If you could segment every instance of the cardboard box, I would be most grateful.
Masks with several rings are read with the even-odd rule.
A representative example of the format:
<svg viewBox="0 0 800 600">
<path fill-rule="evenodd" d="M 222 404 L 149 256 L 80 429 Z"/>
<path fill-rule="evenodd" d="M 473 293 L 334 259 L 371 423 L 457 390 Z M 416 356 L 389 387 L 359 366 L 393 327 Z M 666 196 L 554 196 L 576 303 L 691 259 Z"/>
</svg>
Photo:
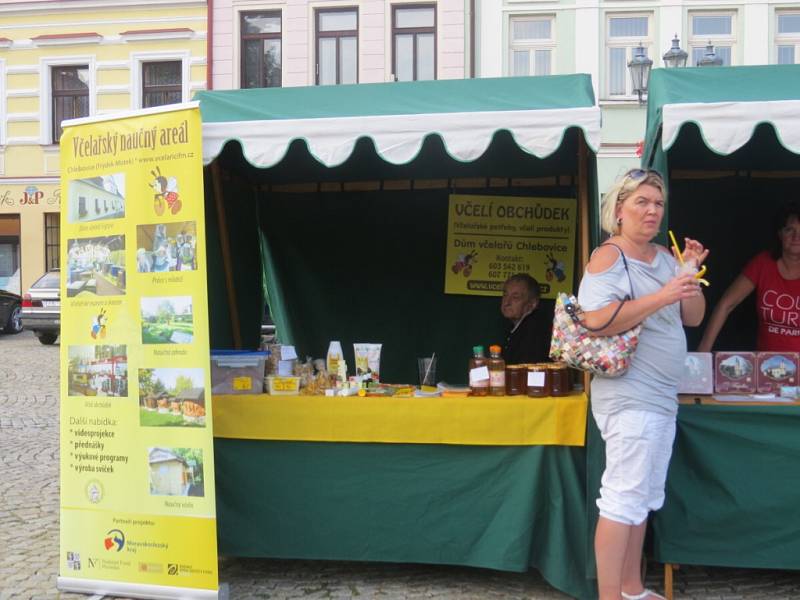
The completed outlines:
<svg viewBox="0 0 800 600">
<path fill-rule="evenodd" d="M 756 354 L 752 352 L 715 352 L 714 388 L 716 393 L 749 394 L 756 393 Z"/>
<path fill-rule="evenodd" d="M 757 368 L 756 372 L 757 386 L 757 392 L 761 394 L 773 393 L 780 396 L 781 386 L 798 386 L 798 353 L 784 352 L 758 352 L 756 360 Z"/>
<path fill-rule="evenodd" d="M 678 386 L 678 393 L 683 394 L 702 394 L 709 395 L 713 393 L 714 389 L 714 373 L 713 358 L 711 353 L 688 352 L 685 360 L 683 376 Z"/>
</svg>

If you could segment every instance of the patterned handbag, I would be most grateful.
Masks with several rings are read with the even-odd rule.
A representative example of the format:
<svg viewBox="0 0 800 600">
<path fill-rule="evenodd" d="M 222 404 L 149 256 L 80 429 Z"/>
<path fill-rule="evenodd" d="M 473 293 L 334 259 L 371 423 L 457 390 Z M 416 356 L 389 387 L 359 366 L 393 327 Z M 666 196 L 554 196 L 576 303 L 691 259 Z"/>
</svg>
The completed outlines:
<svg viewBox="0 0 800 600">
<path fill-rule="evenodd" d="M 589 328 L 583 322 L 583 311 L 574 295 L 559 293 L 556 301 L 550 355 L 554 361 L 566 363 L 568 366 L 608 377 L 619 377 L 628 370 L 631 358 L 637 347 L 642 326 L 640 324 L 622 333 L 609 336 L 592 336 L 592 332 L 601 331 L 611 324 L 623 306 L 633 295 L 633 287 L 624 252 L 615 244 L 607 244 L 617 247 L 622 257 L 631 288 L 631 294 L 625 296 L 606 324 L 597 328 Z"/>
</svg>

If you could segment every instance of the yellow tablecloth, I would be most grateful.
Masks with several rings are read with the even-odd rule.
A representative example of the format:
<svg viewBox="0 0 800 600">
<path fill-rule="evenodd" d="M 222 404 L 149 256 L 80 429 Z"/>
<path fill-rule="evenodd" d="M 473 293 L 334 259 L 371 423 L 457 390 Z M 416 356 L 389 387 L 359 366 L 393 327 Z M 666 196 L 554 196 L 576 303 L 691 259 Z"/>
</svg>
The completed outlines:
<svg viewBox="0 0 800 600">
<path fill-rule="evenodd" d="M 524 396 L 435 398 L 351 397 L 241 395 L 220 395 L 213 398 L 214 437 L 293 441 L 412 443 L 472 445 L 557 445 L 584 446 L 588 402 L 585 393 L 565 397 L 531 398 Z"/>
</svg>

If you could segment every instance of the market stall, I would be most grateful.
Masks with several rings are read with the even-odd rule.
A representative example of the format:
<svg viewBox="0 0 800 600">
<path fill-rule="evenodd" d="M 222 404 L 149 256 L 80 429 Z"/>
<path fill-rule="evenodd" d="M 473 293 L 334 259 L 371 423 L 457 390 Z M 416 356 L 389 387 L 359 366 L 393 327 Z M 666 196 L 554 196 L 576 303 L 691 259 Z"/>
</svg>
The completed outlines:
<svg viewBox="0 0 800 600">
<path fill-rule="evenodd" d="M 668 226 L 678 235 L 700 239 L 711 249 L 707 276 L 712 285 L 705 291 L 710 311 L 749 258 L 764 248 L 774 232 L 771 220 L 778 204 L 796 198 L 800 177 L 800 65 L 662 70 L 654 71 L 649 82 L 647 135 L 642 165 L 665 173 L 669 189 Z M 654 555 L 660 562 L 728 566 L 800 569 L 800 521 L 797 510 L 800 498 L 797 464 L 800 448 L 794 433 L 800 413 L 800 405 L 776 395 L 779 406 L 730 401 L 730 397 L 685 397 L 679 411 L 677 437 L 669 473 L 665 507 L 654 516 Z M 755 349 L 755 308 L 751 298 L 732 313 L 714 349 L 740 351 Z M 690 351 L 698 341 L 703 329 L 687 330 Z"/>
<path fill-rule="evenodd" d="M 566 265 L 571 277 L 586 260 L 596 231 L 591 208 L 595 152 L 599 139 L 599 117 L 587 75 L 208 92 L 199 93 L 203 122 L 212 347 L 256 348 L 265 301 L 276 324 L 280 341 L 310 356 L 323 356 L 330 340 L 341 340 L 345 349 L 362 340 L 382 341 L 381 380 L 417 382 L 417 357 L 437 354 L 437 380 L 464 383 L 471 346 L 500 341 L 504 329 L 497 296 L 444 294 L 443 288 L 448 222 L 448 199 L 457 194 L 499 198 L 537 197 L 576 202 L 575 264 Z M 594 597 L 594 582 L 585 574 L 589 547 L 585 514 L 584 393 L 559 398 L 497 397 L 473 398 L 328 398 L 320 396 L 215 396 L 215 446 L 220 550 L 233 555 L 458 564 L 519 571 L 537 567 L 552 584 L 578 598 Z M 552 311 L 551 299 L 539 310 Z"/>
</svg>

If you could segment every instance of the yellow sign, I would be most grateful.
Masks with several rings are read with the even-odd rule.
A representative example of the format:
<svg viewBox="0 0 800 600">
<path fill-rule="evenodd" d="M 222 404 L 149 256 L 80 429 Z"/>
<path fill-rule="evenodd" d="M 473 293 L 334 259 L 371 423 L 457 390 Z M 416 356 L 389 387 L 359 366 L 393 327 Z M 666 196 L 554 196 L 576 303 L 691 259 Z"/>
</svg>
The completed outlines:
<svg viewBox="0 0 800 600">
<path fill-rule="evenodd" d="M 100 119 L 66 125 L 61 142 L 62 188 L 65 200 L 61 212 L 62 315 L 61 348 L 61 518 L 59 586 L 62 590 L 164 598 L 218 598 L 218 581 L 213 446 L 210 390 L 208 312 L 200 114 L 196 105 L 182 105 L 116 119 Z"/>
<path fill-rule="evenodd" d="M 445 293 L 496 296 L 502 295 L 503 283 L 514 274 L 529 274 L 539 282 L 542 297 L 555 298 L 558 292 L 572 292 L 576 223 L 576 199 L 456 195 L 450 195 L 445 273 Z"/>
</svg>

